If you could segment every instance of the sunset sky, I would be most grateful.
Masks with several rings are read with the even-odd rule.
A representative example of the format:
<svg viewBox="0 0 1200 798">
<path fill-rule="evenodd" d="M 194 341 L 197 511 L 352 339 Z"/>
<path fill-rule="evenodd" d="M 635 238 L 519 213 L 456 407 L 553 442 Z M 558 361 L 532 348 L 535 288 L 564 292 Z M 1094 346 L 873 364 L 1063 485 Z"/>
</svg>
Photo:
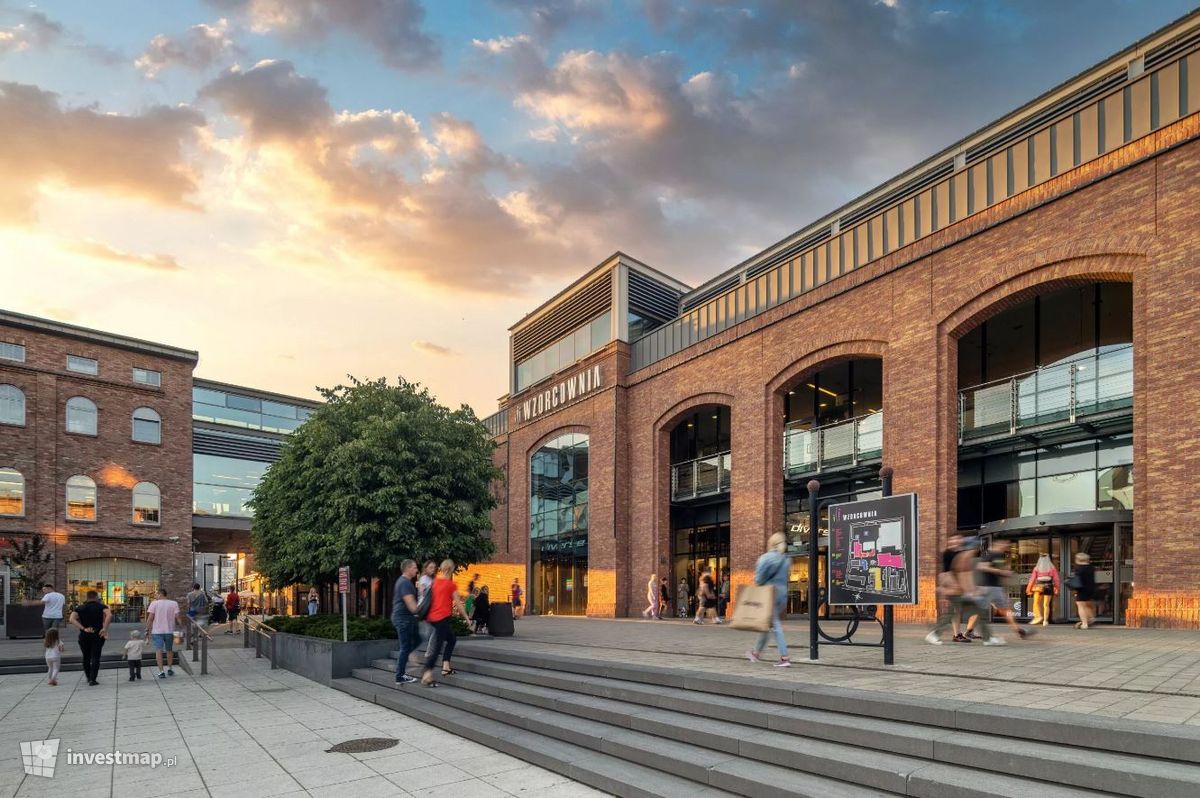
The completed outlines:
<svg viewBox="0 0 1200 798">
<path fill-rule="evenodd" d="M 307 397 L 350 374 L 419 380 L 451 406 L 464 402 L 488 416 L 506 389 L 507 328 L 526 312 L 617 249 L 695 285 L 1197 6 L 1195 0 L 985 2 L 941 0 L 841 0 L 683 3 L 672 0 L 179 0 L 21 4 L 0 0 L 0 308 L 200 350 L 199 376 Z"/>
</svg>

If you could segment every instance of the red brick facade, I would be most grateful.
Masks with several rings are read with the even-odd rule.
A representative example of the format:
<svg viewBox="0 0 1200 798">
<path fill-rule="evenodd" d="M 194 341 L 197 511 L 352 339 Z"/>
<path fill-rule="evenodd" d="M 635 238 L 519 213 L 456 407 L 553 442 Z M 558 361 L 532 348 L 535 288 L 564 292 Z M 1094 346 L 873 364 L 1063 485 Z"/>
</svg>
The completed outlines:
<svg viewBox="0 0 1200 798">
<path fill-rule="evenodd" d="M 55 588 L 68 593 L 68 563 L 89 558 L 121 558 L 143 561 L 161 567 L 161 584 L 178 596 L 191 588 L 192 439 L 191 392 L 195 353 L 149 345 L 145 346 L 102 343 L 100 334 L 84 331 L 74 336 L 61 329 L 39 329 L 0 322 L 0 341 L 25 345 L 25 363 L 0 360 L 0 384 L 16 385 L 25 394 L 25 426 L 0 424 L 0 467 L 16 468 L 25 478 L 24 517 L 0 517 L 0 539 L 21 539 L 36 531 L 52 542 Z M 96 521 L 68 520 L 66 509 L 66 481 L 74 475 L 86 475 L 96 482 Z M 154 482 L 161 494 L 160 525 L 152 526 L 133 524 L 132 489 L 136 482 Z M 86 397 L 97 406 L 97 434 L 93 436 L 66 432 L 66 401 L 75 396 Z M 161 417 L 161 445 L 133 441 L 132 414 L 138 407 L 152 408 Z M 89 357 L 99 362 L 99 375 L 91 376 L 66 371 L 67 355 Z M 133 367 L 161 371 L 161 388 L 133 383 Z"/>
<path fill-rule="evenodd" d="M 616 341 L 562 376 L 602 363 L 605 387 L 591 396 L 522 424 L 510 409 L 508 433 L 498 438 L 497 462 L 508 470 L 508 500 L 495 510 L 496 562 L 528 573 L 529 456 L 542 442 L 566 430 L 590 434 L 589 615 L 622 616 L 638 611 L 646 570 L 665 572 L 670 556 L 668 434 L 684 410 L 704 404 L 727 404 L 732 416 L 731 564 L 734 584 L 745 583 L 769 533 L 782 529 L 782 405 L 785 386 L 836 360 L 859 356 L 882 357 L 884 370 L 884 463 L 895 468 L 895 490 L 920 495 L 922 604 L 897 616 L 923 620 L 933 613 L 934 556 L 956 523 L 957 413 L 957 340 L 965 332 L 1012 304 L 1072 283 L 1115 281 L 1133 283 L 1135 511 L 1134 594 L 1126 612 L 1129 625 L 1200 627 L 1200 559 L 1194 555 L 1199 502 L 1193 484 L 1200 467 L 1200 439 L 1193 429 L 1200 407 L 1195 341 L 1200 317 L 1200 115 L 1193 114 L 857 269 L 636 372 L 628 373 L 629 345 Z"/>
</svg>

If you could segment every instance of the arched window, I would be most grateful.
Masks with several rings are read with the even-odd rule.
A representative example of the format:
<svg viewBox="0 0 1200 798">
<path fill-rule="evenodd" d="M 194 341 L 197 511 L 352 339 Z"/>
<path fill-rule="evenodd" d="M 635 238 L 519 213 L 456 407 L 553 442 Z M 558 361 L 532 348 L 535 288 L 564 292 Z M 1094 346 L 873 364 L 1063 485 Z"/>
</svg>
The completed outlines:
<svg viewBox="0 0 1200 798">
<path fill-rule="evenodd" d="M 587 611 L 588 494 L 588 467 L 589 439 L 586 433 L 566 433 L 547 442 L 532 455 L 530 461 L 531 496 L 530 519 L 532 566 L 529 589 L 531 611 L 539 614 L 580 615 Z"/>
<path fill-rule="evenodd" d="M 25 483 L 23 475 L 17 470 L 9 468 L 0 468 L 0 516 L 24 516 L 24 503 Z"/>
<path fill-rule="evenodd" d="M 93 436 L 97 435 L 97 406 L 90 400 L 80 395 L 69 399 L 66 404 L 66 432 Z"/>
<path fill-rule="evenodd" d="M 0 424 L 25 425 L 25 396 L 21 389 L 9 384 L 0 385 Z"/>
<path fill-rule="evenodd" d="M 147 482 L 140 482 L 135 485 L 132 492 L 132 520 L 133 524 L 152 525 L 160 525 L 160 515 L 161 501 L 159 488 L 153 483 Z"/>
<path fill-rule="evenodd" d="M 161 444 L 161 419 L 158 413 L 149 407 L 140 407 L 133 412 L 132 433 L 133 441 L 155 444 Z"/>
<path fill-rule="evenodd" d="M 69 477 L 66 484 L 66 495 L 67 519 L 77 521 L 95 521 L 97 516 L 96 499 L 96 484 L 91 478 L 81 475 Z"/>
</svg>

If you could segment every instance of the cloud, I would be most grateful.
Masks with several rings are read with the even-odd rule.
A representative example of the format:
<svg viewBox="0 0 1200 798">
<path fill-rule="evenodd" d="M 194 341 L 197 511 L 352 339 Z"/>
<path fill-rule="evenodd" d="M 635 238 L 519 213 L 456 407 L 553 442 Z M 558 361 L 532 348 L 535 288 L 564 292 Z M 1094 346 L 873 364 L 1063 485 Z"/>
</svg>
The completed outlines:
<svg viewBox="0 0 1200 798">
<path fill-rule="evenodd" d="M 448 347 L 424 340 L 419 340 L 412 343 L 413 349 L 419 352 L 440 357 L 451 357 L 459 355 L 456 351 Z"/>
<path fill-rule="evenodd" d="M 173 256 L 162 254 L 141 254 L 125 252 L 102 242 L 89 239 L 69 242 L 65 245 L 66 249 L 93 259 L 158 271 L 181 271 L 182 267 Z"/>
<path fill-rule="evenodd" d="M 0 55 L 10 52 L 16 52 L 34 48 L 46 48 L 56 43 L 63 37 L 64 29 L 61 24 L 51 19 L 41 12 L 25 10 L 19 13 L 20 22 L 11 26 L 0 26 Z"/>
<path fill-rule="evenodd" d="M 432 68 L 440 62 L 440 47 L 422 27 L 425 11 L 420 0 L 338 0 L 332 3 L 321 0 L 208 0 L 209 4 L 224 11 L 244 17 L 255 32 L 272 34 L 289 41 L 321 41 L 336 31 L 346 32 L 362 40 L 378 53 L 387 66 L 404 71 L 414 71 Z"/>
<path fill-rule="evenodd" d="M 492 0 L 497 6 L 521 13 L 533 28 L 539 39 L 548 39 L 564 29 L 578 22 L 594 22 L 603 18 L 609 4 L 604 0 Z"/>
<path fill-rule="evenodd" d="M 255 141 L 261 143 L 273 140 L 296 140 L 313 134 L 318 127 L 328 122 L 332 114 L 325 88 L 316 80 L 299 75 L 290 62 L 263 60 L 247 71 L 236 65 L 202 88 L 199 97 L 215 100 L 225 112 L 245 124 Z"/>
<path fill-rule="evenodd" d="M 105 113 L 93 108 L 62 108 L 57 95 L 27 84 L 0 82 L 0 171 L 5 187 L 0 194 L 0 222 L 30 222 L 40 186 L 59 183 L 78 188 L 107 191 L 169 205 L 183 206 L 197 185 L 197 174 L 184 155 L 206 120 L 199 112 L 187 107 L 152 106 L 136 115 Z"/>
<path fill-rule="evenodd" d="M 201 24 L 193 26 L 185 33 L 175 36 L 160 34 L 154 37 L 134 63 L 135 67 L 149 78 L 155 77 L 166 68 L 176 66 L 197 71 L 206 70 L 234 51 L 234 42 L 228 34 L 228 21 L 222 18 L 213 25 Z"/>
</svg>

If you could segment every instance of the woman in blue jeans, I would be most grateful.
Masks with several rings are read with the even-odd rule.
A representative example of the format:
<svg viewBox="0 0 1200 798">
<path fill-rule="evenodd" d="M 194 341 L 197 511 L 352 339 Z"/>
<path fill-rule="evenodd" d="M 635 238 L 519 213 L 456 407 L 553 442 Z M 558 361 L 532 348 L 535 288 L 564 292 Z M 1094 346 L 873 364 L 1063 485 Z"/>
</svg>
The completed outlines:
<svg viewBox="0 0 1200 798">
<path fill-rule="evenodd" d="M 768 550 L 757 560 L 754 579 L 756 584 L 774 586 L 774 603 L 771 626 L 775 636 L 780 658 L 774 667 L 790 667 L 790 661 L 781 621 L 781 617 L 787 601 L 790 566 L 790 558 L 786 555 L 787 543 L 785 534 L 777 532 L 768 539 Z M 746 653 L 752 662 L 759 662 L 761 653 L 767 643 L 769 632 L 764 631 L 759 636 L 753 648 Z"/>
</svg>

